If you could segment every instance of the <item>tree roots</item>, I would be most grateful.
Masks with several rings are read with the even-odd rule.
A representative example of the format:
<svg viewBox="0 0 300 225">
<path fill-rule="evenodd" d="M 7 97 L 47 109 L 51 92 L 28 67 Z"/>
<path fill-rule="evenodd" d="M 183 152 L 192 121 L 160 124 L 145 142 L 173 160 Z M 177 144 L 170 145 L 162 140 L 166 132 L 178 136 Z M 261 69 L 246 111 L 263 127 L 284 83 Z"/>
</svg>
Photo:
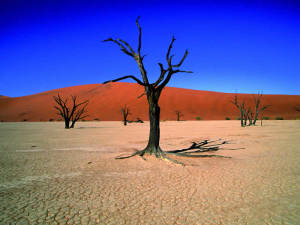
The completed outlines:
<svg viewBox="0 0 300 225">
<path fill-rule="evenodd" d="M 185 165 L 184 164 L 174 159 L 169 158 L 166 154 L 173 155 L 174 155 L 182 157 L 203 158 L 210 157 L 231 158 L 231 157 L 219 155 L 211 154 L 206 154 L 204 155 L 200 153 L 209 152 L 214 152 L 220 150 L 221 146 L 230 143 L 227 141 L 223 141 L 220 139 L 212 141 L 206 140 L 196 143 L 198 142 L 192 142 L 192 145 L 188 148 L 176 150 L 166 151 L 162 151 L 159 146 L 158 149 L 151 149 L 148 147 L 143 150 L 137 151 L 130 155 L 124 156 L 119 156 L 114 159 L 124 159 L 133 157 L 137 155 L 141 157 L 145 160 L 146 160 L 143 156 L 146 154 L 155 154 L 156 158 L 158 158 L 177 164 Z M 229 149 L 232 150 L 237 150 L 235 149 Z"/>
</svg>

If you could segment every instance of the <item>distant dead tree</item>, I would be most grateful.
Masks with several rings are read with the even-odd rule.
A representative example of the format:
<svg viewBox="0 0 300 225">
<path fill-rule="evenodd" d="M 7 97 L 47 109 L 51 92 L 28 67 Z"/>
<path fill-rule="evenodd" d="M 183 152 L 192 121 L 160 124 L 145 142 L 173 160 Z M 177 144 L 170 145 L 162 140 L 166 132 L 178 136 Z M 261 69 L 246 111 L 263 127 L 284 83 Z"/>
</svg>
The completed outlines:
<svg viewBox="0 0 300 225">
<path fill-rule="evenodd" d="M 267 106 L 263 106 L 260 110 L 261 118 L 261 127 L 262 125 L 262 121 L 264 118 L 264 116 L 263 116 L 266 109 L 270 107 L 272 105 L 265 105 Z"/>
<path fill-rule="evenodd" d="M 147 98 L 149 109 L 150 131 L 149 136 L 148 143 L 145 149 L 140 151 L 137 151 L 131 155 L 122 157 L 122 156 L 115 158 L 118 159 L 122 159 L 132 157 L 138 155 L 142 157 L 146 154 L 154 155 L 158 158 L 169 160 L 179 164 L 176 160 L 171 159 L 167 157 L 167 154 L 174 154 L 182 156 L 186 156 L 195 157 L 190 153 L 185 153 L 186 149 L 180 152 L 169 152 L 163 151 L 160 147 L 160 108 L 158 102 L 162 91 L 174 74 L 181 73 L 191 73 L 193 72 L 179 69 L 186 58 L 189 52 L 186 50 L 184 55 L 178 63 L 173 64 L 173 59 L 174 55 L 170 55 L 173 44 L 176 38 L 173 37 L 167 51 L 166 55 L 166 59 L 167 63 L 166 68 L 162 63 L 158 63 L 160 70 L 160 74 L 158 78 L 154 83 L 150 83 L 148 79 L 147 73 L 143 62 L 145 55 L 141 55 L 142 39 L 142 35 L 141 28 L 138 22 L 139 18 L 138 16 L 136 23 L 139 32 L 138 41 L 138 47 L 136 52 L 126 41 L 118 38 L 116 39 L 109 38 L 103 41 L 106 42 L 112 42 L 118 45 L 125 54 L 133 58 L 136 62 L 140 71 L 143 80 L 141 80 L 135 76 L 131 75 L 127 75 L 116 79 L 104 82 L 104 83 L 115 82 L 129 78 L 133 79 L 136 82 L 140 85 L 144 87 L 144 94 Z M 193 153 L 200 152 L 195 150 Z M 203 145 L 199 146 L 199 148 L 204 146 Z"/>
<path fill-rule="evenodd" d="M 242 128 L 244 125 L 245 127 L 244 120 L 246 112 L 245 105 L 245 104 L 244 100 L 241 104 L 238 100 L 237 94 L 236 96 L 235 94 L 234 101 L 229 101 L 236 106 L 240 113 L 240 119 Z"/>
<path fill-rule="evenodd" d="M 175 111 L 177 117 L 177 121 L 180 121 L 180 117 L 184 116 L 183 115 L 180 111 L 176 110 L 178 111 Z"/>
<path fill-rule="evenodd" d="M 59 94 L 57 96 L 53 96 L 53 98 L 57 105 L 53 107 L 59 112 L 57 113 L 65 122 L 65 129 L 74 128 L 75 124 L 78 120 L 82 119 L 88 116 L 88 115 L 84 114 L 86 113 L 86 108 L 88 104 L 88 100 L 82 102 L 78 102 L 78 100 L 77 96 L 71 96 L 72 103 L 68 104 L 69 97 L 64 100 Z M 71 121 L 71 126 L 70 124 Z"/>
<path fill-rule="evenodd" d="M 254 100 L 255 110 L 255 117 L 254 115 L 253 125 L 256 125 L 256 122 L 258 119 L 259 114 L 263 114 L 264 111 L 272 105 L 262 105 L 261 107 L 262 94 L 258 94 L 253 96 Z"/>
<path fill-rule="evenodd" d="M 121 108 L 121 112 L 123 117 L 123 122 L 124 126 L 126 126 L 128 121 L 127 119 L 129 114 L 130 114 L 130 111 L 126 104 Z"/>
<path fill-rule="evenodd" d="M 253 123 L 254 119 L 252 110 L 250 109 L 252 108 L 248 108 L 246 111 L 244 119 L 244 126 L 247 126 L 247 119 L 248 121 L 248 126 L 254 125 Z"/>
<path fill-rule="evenodd" d="M 239 109 L 240 113 L 241 126 L 243 127 L 246 126 L 256 125 L 256 122 L 258 119 L 259 114 L 263 115 L 263 113 L 266 109 L 270 107 L 270 105 L 265 105 L 261 106 L 261 102 L 262 94 L 256 94 L 258 95 L 253 95 L 254 105 L 254 107 L 248 106 L 247 107 L 245 101 L 239 102 L 238 99 L 237 95 L 235 95 L 234 99 L 235 100 L 230 102 L 232 103 Z M 261 119 L 262 121 L 263 117 L 261 117 Z M 248 121 L 248 125 L 247 123 Z"/>
</svg>

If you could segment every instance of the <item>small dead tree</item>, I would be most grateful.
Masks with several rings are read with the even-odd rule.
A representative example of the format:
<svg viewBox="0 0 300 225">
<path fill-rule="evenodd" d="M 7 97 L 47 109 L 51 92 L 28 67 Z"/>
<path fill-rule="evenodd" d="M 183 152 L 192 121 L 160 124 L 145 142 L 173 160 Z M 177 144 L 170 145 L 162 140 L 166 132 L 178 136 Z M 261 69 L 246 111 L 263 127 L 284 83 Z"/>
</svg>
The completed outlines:
<svg viewBox="0 0 300 225">
<path fill-rule="evenodd" d="M 178 63 L 174 63 L 173 60 L 174 55 L 171 55 L 171 51 L 175 38 L 173 37 L 167 51 L 166 56 L 166 60 L 167 64 L 165 67 L 162 63 L 158 63 L 160 70 L 160 74 L 158 78 L 154 83 L 150 83 L 148 77 L 143 61 L 145 56 L 141 54 L 142 40 L 142 31 L 140 26 L 138 22 L 139 17 L 138 16 L 136 23 L 139 32 L 138 41 L 138 47 L 136 52 L 126 41 L 118 38 L 116 39 L 109 38 L 103 41 L 106 42 L 112 42 L 118 45 L 124 53 L 135 60 L 137 64 L 141 74 L 143 80 L 141 80 L 135 76 L 131 75 L 124 76 L 116 79 L 104 82 L 104 84 L 110 82 L 115 82 L 129 78 L 132 79 L 140 85 L 144 87 L 144 94 L 139 97 L 141 97 L 145 95 L 147 98 L 149 109 L 150 131 L 149 136 L 148 143 L 145 149 L 134 153 L 128 156 L 120 157 L 115 158 L 118 159 L 122 159 L 132 157 L 138 155 L 142 157 L 146 154 L 154 154 L 158 158 L 160 158 L 172 161 L 178 163 L 180 163 L 167 157 L 167 153 L 174 154 L 176 153 L 172 153 L 163 151 L 160 147 L 160 108 L 158 102 L 163 89 L 168 83 L 173 76 L 178 73 L 191 73 L 193 72 L 179 69 L 186 58 L 189 52 L 186 50 L 184 55 Z M 183 152 L 176 152 L 177 155 L 195 157 L 193 154 Z M 200 149 L 203 145 L 199 146 Z M 196 153 L 196 151 L 192 153 Z"/>
<path fill-rule="evenodd" d="M 88 104 L 88 100 L 82 102 L 78 102 L 78 100 L 77 96 L 71 96 L 72 103 L 71 101 L 70 105 L 68 102 L 69 98 L 64 99 L 58 94 L 57 96 L 53 96 L 53 98 L 57 105 L 53 106 L 58 112 L 57 114 L 62 117 L 62 118 L 65 122 L 65 129 L 74 128 L 75 124 L 78 120 L 82 119 L 89 116 L 85 114 L 87 110 L 86 109 L 86 108 Z M 70 124 L 71 121 L 71 126 Z"/>
<path fill-rule="evenodd" d="M 261 106 L 261 102 L 262 94 L 256 94 L 258 95 L 253 95 L 254 105 L 254 109 L 252 109 L 251 105 L 247 107 L 245 101 L 244 101 L 240 103 L 238 100 L 238 98 L 236 94 L 234 100 L 235 101 L 231 101 L 239 110 L 240 111 L 241 125 L 243 127 L 248 125 L 248 126 L 256 125 L 256 122 L 258 119 L 259 114 L 263 114 L 263 113 L 266 109 L 270 107 L 270 105 L 265 105 Z M 248 120 L 248 124 L 247 123 Z"/>
<path fill-rule="evenodd" d="M 86 112 L 86 108 L 88 104 L 88 101 L 85 102 L 87 103 L 83 105 L 82 108 L 78 109 L 73 115 L 71 118 L 72 123 L 70 127 L 70 128 L 74 128 L 75 124 L 78 120 L 81 120 L 87 117 L 89 115 L 85 114 Z"/>
<path fill-rule="evenodd" d="M 261 94 L 256 94 L 258 95 L 254 95 L 253 98 L 254 98 L 255 112 L 253 121 L 253 125 L 256 125 L 256 122 L 258 119 L 259 114 L 263 114 L 264 111 L 272 105 L 265 105 L 261 106 L 261 100 L 263 95 Z"/>
<path fill-rule="evenodd" d="M 261 105 L 261 101 L 263 96 L 261 93 L 257 93 L 259 94 L 253 96 L 254 100 L 255 112 L 254 116 L 253 123 L 252 125 L 256 125 L 256 121 L 258 120 L 259 113 L 261 116 L 261 127 L 262 125 L 263 115 L 265 110 L 269 108 L 272 105 Z"/>
<path fill-rule="evenodd" d="M 180 111 L 176 110 L 178 111 L 175 111 L 177 117 L 177 121 L 180 121 L 180 117 L 184 116 L 183 115 Z"/>
<path fill-rule="evenodd" d="M 121 108 L 121 112 L 123 117 L 123 122 L 124 126 L 126 126 L 128 121 L 127 119 L 129 114 L 130 114 L 130 111 L 126 104 Z"/>
<path fill-rule="evenodd" d="M 236 96 L 235 94 L 234 101 L 229 101 L 236 106 L 240 113 L 240 117 L 241 125 L 243 128 L 245 125 L 244 119 L 247 112 L 245 108 L 245 104 L 244 100 L 241 104 L 238 100 L 237 94 Z"/>
<path fill-rule="evenodd" d="M 249 109 L 245 110 L 244 121 L 244 126 L 247 126 L 247 120 L 248 122 L 248 126 L 254 125 L 253 124 L 253 113 L 251 109 L 252 108 L 247 108 Z"/>
<path fill-rule="evenodd" d="M 271 106 L 269 105 L 265 106 L 263 106 L 260 111 L 261 117 L 261 127 L 263 123 L 262 122 L 264 118 L 264 111 L 269 107 Z"/>
</svg>

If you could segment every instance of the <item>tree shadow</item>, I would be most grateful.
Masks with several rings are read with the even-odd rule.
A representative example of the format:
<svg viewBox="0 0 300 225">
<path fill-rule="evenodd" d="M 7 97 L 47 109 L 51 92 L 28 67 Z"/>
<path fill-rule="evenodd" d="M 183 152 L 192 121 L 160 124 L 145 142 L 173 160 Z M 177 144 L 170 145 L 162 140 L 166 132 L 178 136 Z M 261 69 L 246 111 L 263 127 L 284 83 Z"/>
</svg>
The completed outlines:
<svg viewBox="0 0 300 225">
<path fill-rule="evenodd" d="M 166 159 L 165 160 L 173 162 L 177 164 L 185 165 L 185 164 L 174 159 L 168 157 L 167 155 L 173 155 L 181 157 L 200 158 L 210 158 L 214 157 L 219 158 L 233 158 L 229 156 L 218 155 L 214 154 L 201 154 L 204 153 L 212 153 L 216 152 L 220 150 L 236 150 L 245 149 L 243 148 L 223 148 L 222 146 L 229 144 L 233 144 L 229 141 L 225 141 L 221 139 L 211 141 L 209 140 L 204 140 L 200 142 L 192 142 L 192 144 L 190 147 L 181 149 L 174 150 L 162 151 L 162 155 L 158 158 Z M 143 157 L 145 153 L 145 149 L 140 151 L 135 151 L 133 154 L 125 156 L 119 156 L 114 159 L 124 159 L 132 157 L 137 155 L 142 157 L 145 161 L 146 159 Z"/>
</svg>

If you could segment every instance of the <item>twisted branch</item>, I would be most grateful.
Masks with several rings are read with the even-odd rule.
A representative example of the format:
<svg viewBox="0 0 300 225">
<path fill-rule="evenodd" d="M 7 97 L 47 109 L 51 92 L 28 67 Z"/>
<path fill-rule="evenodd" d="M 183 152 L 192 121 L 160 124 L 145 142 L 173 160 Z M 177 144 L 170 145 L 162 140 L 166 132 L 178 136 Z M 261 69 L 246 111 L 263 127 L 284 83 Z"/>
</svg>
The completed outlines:
<svg viewBox="0 0 300 225">
<path fill-rule="evenodd" d="M 139 79 L 132 75 L 126 75 L 128 76 L 124 76 L 116 79 L 103 82 L 103 84 L 105 84 L 111 82 L 115 82 L 126 79 L 130 78 L 134 80 L 139 84 L 143 86 L 146 86 L 146 84 L 139 80 Z"/>
</svg>

